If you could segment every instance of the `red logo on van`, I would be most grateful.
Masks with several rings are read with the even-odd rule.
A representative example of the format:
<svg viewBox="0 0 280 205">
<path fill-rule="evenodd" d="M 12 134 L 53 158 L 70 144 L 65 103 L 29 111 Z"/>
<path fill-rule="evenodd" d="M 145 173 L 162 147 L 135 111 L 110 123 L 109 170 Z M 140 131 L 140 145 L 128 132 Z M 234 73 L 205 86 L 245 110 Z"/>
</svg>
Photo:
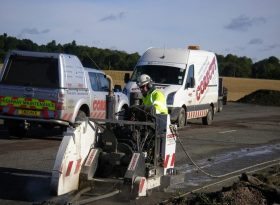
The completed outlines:
<svg viewBox="0 0 280 205">
<path fill-rule="evenodd" d="M 197 101 L 199 101 L 201 97 L 201 95 L 203 95 L 205 90 L 206 90 L 210 80 L 212 79 L 214 72 L 215 68 L 216 70 L 215 58 L 216 57 L 214 57 L 205 74 L 202 81 L 200 83 L 196 90 L 196 97 Z"/>
</svg>

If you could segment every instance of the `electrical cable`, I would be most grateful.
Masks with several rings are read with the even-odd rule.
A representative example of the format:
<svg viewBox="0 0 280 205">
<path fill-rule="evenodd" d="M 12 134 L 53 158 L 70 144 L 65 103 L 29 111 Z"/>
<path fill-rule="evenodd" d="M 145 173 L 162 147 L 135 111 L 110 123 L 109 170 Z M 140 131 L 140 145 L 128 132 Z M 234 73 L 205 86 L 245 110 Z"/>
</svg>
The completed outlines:
<svg viewBox="0 0 280 205">
<path fill-rule="evenodd" d="M 234 174 L 239 173 L 246 170 L 254 168 L 258 166 L 260 166 L 264 165 L 268 163 L 279 161 L 280 161 L 280 158 L 269 161 L 264 162 L 260 163 L 250 166 L 231 172 L 221 175 L 214 175 L 209 173 L 205 171 L 198 165 L 195 162 L 190 155 L 186 150 L 184 147 L 182 142 L 178 134 L 175 126 L 171 125 L 170 124 L 170 129 L 173 135 L 175 135 L 178 141 L 181 146 L 181 147 L 186 155 L 190 160 L 195 167 L 200 171 L 206 175 L 213 178 L 221 178 Z M 176 141 L 175 138 L 174 140 Z"/>
<path fill-rule="evenodd" d="M 236 173 L 239 173 L 246 170 L 251 169 L 258 166 L 261 166 L 268 163 L 269 162 L 265 162 L 257 164 L 247 167 L 231 172 L 221 175 L 217 175 L 211 174 L 205 171 L 194 161 L 190 155 L 186 150 L 177 132 L 177 127 L 173 125 L 171 123 L 169 127 L 172 134 L 175 135 L 182 149 L 185 154 L 190 160 L 195 167 L 200 171 L 206 175 L 213 178 L 222 178 L 227 176 L 232 175 Z M 163 119 L 156 117 L 158 116 L 153 115 L 150 113 L 136 106 L 135 108 L 142 111 L 144 113 L 158 119 L 163 120 Z M 280 161 L 280 157 L 279 159 L 274 159 L 276 160 L 268 161 L 271 162 Z M 176 138 L 173 138 L 175 141 L 177 143 L 175 139 Z"/>
<path fill-rule="evenodd" d="M 279 164 L 280 160 L 280 158 L 260 163 L 250 166 L 224 174 L 220 175 L 216 175 L 209 173 L 205 171 L 194 161 L 190 155 L 186 150 L 177 132 L 177 127 L 173 125 L 172 126 L 171 123 L 169 127 L 171 132 L 175 137 L 176 135 L 176 139 L 174 138 L 173 138 L 177 144 L 177 140 L 185 154 L 196 168 L 204 174 L 210 177 L 215 178 L 223 178 L 234 174 L 239 173 L 243 171 L 255 168 L 259 166 L 263 166 L 270 163 L 274 163 L 261 168 L 256 171 L 261 170 L 274 165 Z M 178 197 L 182 197 L 194 192 L 196 192 L 200 190 L 214 185 L 237 177 L 240 175 L 236 175 L 219 181 L 202 187 L 191 191 L 181 195 Z M 136 106 L 135 108 L 139 110 L 140 110 L 147 115 L 149 115 L 154 118 L 158 119 L 163 120 L 163 119 L 156 117 L 158 116 L 153 115 L 145 110 L 140 108 Z M 253 171 L 251 171 L 247 173 L 253 172 Z M 256 170 L 254 170 L 255 173 Z M 162 201 L 161 205 L 163 203 Z"/>
</svg>

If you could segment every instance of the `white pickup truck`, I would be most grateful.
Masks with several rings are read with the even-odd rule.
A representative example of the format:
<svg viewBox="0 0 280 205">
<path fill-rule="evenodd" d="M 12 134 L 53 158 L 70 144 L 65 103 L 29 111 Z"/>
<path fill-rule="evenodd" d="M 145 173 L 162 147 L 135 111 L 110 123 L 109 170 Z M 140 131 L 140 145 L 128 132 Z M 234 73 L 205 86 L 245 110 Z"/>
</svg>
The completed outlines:
<svg viewBox="0 0 280 205">
<path fill-rule="evenodd" d="M 17 136 L 24 135 L 29 125 L 59 125 L 66 126 L 71 125 L 82 118 L 89 117 L 103 119 L 106 117 L 106 96 L 109 90 L 109 81 L 103 72 L 95 69 L 84 68 L 77 56 L 60 53 L 32 52 L 26 51 L 11 51 L 6 58 L 0 76 L 0 119 L 3 119 L 11 135 Z M 119 112 L 129 106 L 128 98 L 121 92 L 115 92 L 115 112 Z"/>
</svg>

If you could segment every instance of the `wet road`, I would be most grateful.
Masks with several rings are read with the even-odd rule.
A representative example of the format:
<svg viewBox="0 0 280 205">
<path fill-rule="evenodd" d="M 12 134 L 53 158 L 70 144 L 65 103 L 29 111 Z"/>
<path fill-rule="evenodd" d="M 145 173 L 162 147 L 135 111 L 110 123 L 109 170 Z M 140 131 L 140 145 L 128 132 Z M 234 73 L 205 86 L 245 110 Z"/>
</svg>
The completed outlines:
<svg viewBox="0 0 280 205">
<path fill-rule="evenodd" d="M 188 124 L 188 126 L 179 130 L 179 136 L 182 144 L 177 143 L 176 158 L 176 167 L 181 173 L 185 175 L 185 182 L 174 186 L 172 190 L 176 189 L 191 190 L 213 179 L 196 171 L 196 167 L 192 165 L 189 159 L 183 151 L 182 146 L 190 155 L 196 163 L 209 173 L 216 175 L 220 175 L 255 164 L 274 159 L 280 156 L 280 107 L 269 107 L 232 103 L 228 103 L 222 112 L 216 115 L 211 126 L 202 126 L 200 120 L 195 120 Z M 0 125 L 0 204 L 32 204 L 35 202 L 43 201 L 49 198 L 49 185 L 51 173 L 57 150 L 61 139 L 56 130 L 51 131 L 34 130 L 31 136 L 23 139 L 10 138 L 4 127 Z M 163 194 L 155 191 L 153 197 L 137 200 L 135 204 L 152 204 L 164 199 L 171 194 L 169 193 Z M 123 202 L 117 202 L 117 197 L 111 199 L 107 199 L 103 204 L 123 204 Z"/>
</svg>

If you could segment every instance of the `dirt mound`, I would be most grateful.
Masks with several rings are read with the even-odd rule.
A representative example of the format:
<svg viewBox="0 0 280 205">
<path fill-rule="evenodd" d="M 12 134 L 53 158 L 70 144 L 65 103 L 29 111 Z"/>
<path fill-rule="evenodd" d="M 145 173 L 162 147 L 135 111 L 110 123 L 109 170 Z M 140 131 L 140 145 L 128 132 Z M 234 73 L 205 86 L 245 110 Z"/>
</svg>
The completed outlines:
<svg viewBox="0 0 280 205">
<path fill-rule="evenodd" d="M 270 106 L 280 106 L 280 91 L 272 90 L 258 90 L 246 96 L 245 96 L 237 101 L 237 102 L 254 104 Z"/>
<path fill-rule="evenodd" d="M 176 204 L 199 205 L 201 204 L 206 205 L 261 205 L 274 204 L 280 204 L 280 166 L 275 166 L 268 169 L 253 175 L 242 174 L 239 181 L 235 183 L 230 187 L 222 188 L 222 190 L 216 192 L 206 193 L 194 193 L 184 198 L 177 198 L 177 200 L 173 201 L 172 204 Z"/>
</svg>

